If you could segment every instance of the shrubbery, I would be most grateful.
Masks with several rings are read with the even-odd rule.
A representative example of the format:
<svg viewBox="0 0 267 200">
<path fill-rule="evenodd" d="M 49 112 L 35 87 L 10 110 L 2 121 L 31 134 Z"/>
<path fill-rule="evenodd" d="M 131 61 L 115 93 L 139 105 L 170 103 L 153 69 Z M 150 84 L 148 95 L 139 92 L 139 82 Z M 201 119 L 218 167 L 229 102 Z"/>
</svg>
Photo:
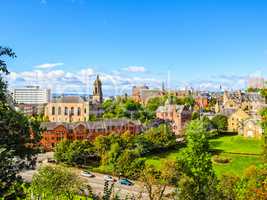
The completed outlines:
<svg viewBox="0 0 267 200">
<path fill-rule="evenodd" d="M 132 135 L 126 131 L 123 135 L 113 134 L 106 136 L 100 136 L 92 143 L 85 141 L 61 141 L 56 147 L 54 156 L 58 161 L 73 165 L 77 165 L 90 166 L 90 165 L 99 166 L 99 170 L 104 173 L 103 166 L 106 166 L 116 174 L 121 174 L 128 177 L 137 178 L 144 167 L 146 161 L 141 157 L 156 151 L 163 151 L 169 148 L 175 147 L 176 143 L 174 134 L 171 131 L 169 126 L 162 124 L 155 128 L 152 128 L 139 135 Z"/>
</svg>

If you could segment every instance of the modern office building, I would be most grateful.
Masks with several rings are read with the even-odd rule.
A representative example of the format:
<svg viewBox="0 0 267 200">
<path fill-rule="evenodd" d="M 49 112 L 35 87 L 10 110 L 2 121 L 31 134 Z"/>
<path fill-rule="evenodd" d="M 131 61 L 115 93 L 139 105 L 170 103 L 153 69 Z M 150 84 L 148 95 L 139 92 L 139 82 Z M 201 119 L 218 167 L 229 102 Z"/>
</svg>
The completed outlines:
<svg viewBox="0 0 267 200">
<path fill-rule="evenodd" d="M 51 98 L 51 93 L 50 89 L 45 89 L 41 88 L 38 86 L 25 86 L 27 87 L 19 88 L 15 88 L 12 90 L 12 94 L 14 99 L 17 104 L 45 104 L 49 102 Z"/>
<path fill-rule="evenodd" d="M 250 88 L 261 89 L 265 87 L 265 81 L 263 77 L 249 77 L 248 82 L 248 88 Z"/>
</svg>

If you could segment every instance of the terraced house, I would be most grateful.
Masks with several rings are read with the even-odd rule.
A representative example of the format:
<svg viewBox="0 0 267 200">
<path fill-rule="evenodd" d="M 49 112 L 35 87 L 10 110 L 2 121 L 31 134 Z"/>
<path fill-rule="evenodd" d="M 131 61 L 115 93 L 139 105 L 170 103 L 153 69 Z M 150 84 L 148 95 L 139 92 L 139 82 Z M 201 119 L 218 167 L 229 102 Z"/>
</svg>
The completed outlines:
<svg viewBox="0 0 267 200">
<path fill-rule="evenodd" d="M 51 150 L 56 144 L 65 139 L 70 140 L 87 140 L 92 141 L 97 137 L 101 135 L 108 135 L 112 133 L 118 134 L 122 134 L 128 132 L 131 134 L 139 134 L 142 130 L 142 124 L 138 121 L 133 121 L 126 119 L 113 119 L 111 120 L 96 121 L 86 122 L 75 122 L 71 123 L 57 122 L 45 122 L 41 124 L 41 128 L 44 130 L 42 134 L 41 145 L 47 150 Z"/>
</svg>

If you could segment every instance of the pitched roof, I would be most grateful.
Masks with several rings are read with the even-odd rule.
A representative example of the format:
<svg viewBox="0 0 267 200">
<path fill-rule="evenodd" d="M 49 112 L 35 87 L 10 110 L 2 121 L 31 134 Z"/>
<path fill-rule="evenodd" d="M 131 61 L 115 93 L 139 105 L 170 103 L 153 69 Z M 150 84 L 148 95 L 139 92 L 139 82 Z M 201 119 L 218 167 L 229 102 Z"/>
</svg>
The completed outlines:
<svg viewBox="0 0 267 200">
<path fill-rule="evenodd" d="M 86 129 L 92 130 L 93 129 L 105 129 L 108 127 L 113 127 L 113 126 L 117 127 L 121 127 L 126 125 L 130 123 L 135 124 L 133 125 L 141 126 L 141 123 L 138 121 L 131 120 L 127 119 L 109 119 L 107 120 L 96 121 L 84 122 L 74 122 L 70 123 L 62 122 L 45 122 L 41 123 L 41 128 L 45 130 L 52 130 L 61 125 L 62 125 L 67 129 L 71 130 L 76 128 L 80 125 L 82 125 L 86 127 Z"/>
<path fill-rule="evenodd" d="M 234 111 L 235 113 L 237 109 L 231 108 L 227 108 L 229 109 L 223 109 L 222 112 L 219 113 L 221 114 L 228 117 L 234 113 Z"/>
<path fill-rule="evenodd" d="M 52 100 L 52 103 L 84 103 L 84 100 L 79 96 L 62 96 L 62 97 L 55 99 Z"/>
<path fill-rule="evenodd" d="M 254 102 L 261 102 L 263 103 L 265 101 L 263 97 L 258 93 L 245 93 L 237 92 L 233 92 L 231 93 L 227 93 L 228 98 L 232 100 L 237 103 L 240 103 L 245 101 Z"/>
<path fill-rule="evenodd" d="M 168 105 L 161 106 L 160 105 L 156 111 L 157 112 L 162 112 L 169 113 L 174 111 L 175 109 L 177 113 L 180 113 L 185 110 L 186 107 L 183 105 L 178 105 L 166 104 Z"/>
</svg>

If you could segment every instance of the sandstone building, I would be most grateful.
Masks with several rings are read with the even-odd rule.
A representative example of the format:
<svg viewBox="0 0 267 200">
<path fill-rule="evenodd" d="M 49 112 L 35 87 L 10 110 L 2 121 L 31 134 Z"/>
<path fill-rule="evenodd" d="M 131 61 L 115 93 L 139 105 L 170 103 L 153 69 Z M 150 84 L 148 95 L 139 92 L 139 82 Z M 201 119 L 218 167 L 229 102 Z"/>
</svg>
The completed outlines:
<svg viewBox="0 0 267 200">
<path fill-rule="evenodd" d="M 48 117 L 49 121 L 52 122 L 73 122 L 88 121 L 90 116 L 90 115 L 94 115 L 98 116 L 99 115 L 103 112 L 101 108 L 101 104 L 103 101 L 102 84 L 98 75 L 94 83 L 93 94 L 92 99 L 86 99 L 79 96 L 62 96 L 58 98 L 55 98 L 45 106 L 45 116 Z"/>
</svg>

